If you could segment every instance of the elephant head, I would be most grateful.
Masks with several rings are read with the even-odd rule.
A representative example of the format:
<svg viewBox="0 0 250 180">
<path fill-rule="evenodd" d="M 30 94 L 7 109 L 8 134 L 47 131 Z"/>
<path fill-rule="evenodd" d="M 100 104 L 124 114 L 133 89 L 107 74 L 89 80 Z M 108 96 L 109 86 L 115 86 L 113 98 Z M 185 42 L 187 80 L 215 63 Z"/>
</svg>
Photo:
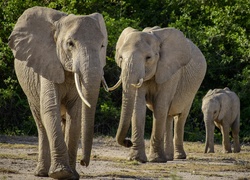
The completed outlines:
<svg viewBox="0 0 250 180">
<path fill-rule="evenodd" d="M 52 9 L 41 7 L 34 7 L 25 11 L 20 17 L 17 22 L 12 33 L 9 38 L 9 45 L 13 52 L 15 58 L 21 61 L 25 61 L 27 66 L 33 69 L 34 72 L 46 79 L 54 83 L 59 84 L 64 83 L 66 74 L 70 73 L 74 74 L 76 87 L 78 92 L 84 103 L 82 106 L 83 113 L 82 132 L 84 148 L 84 157 L 81 163 L 83 165 L 89 165 L 90 151 L 91 151 L 93 134 L 93 125 L 96 105 L 99 93 L 100 84 L 103 74 L 103 68 L 106 62 L 107 33 L 104 21 L 102 15 L 98 13 L 84 16 L 79 15 L 67 14 Z"/>
<path fill-rule="evenodd" d="M 204 116 L 204 120 L 206 129 L 206 138 L 205 149 L 205 153 L 214 153 L 214 132 L 215 126 L 214 121 L 217 122 L 221 122 L 221 121 L 230 110 L 230 104 L 231 104 L 229 96 L 224 92 L 229 89 L 227 88 L 223 89 L 219 89 L 209 90 L 207 94 L 203 97 L 202 102 L 202 111 Z"/>
<path fill-rule="evenodd" d="M 130 27 L 124 29 L 119 38 L 116 47 L 116 53 L 115 57 L 117 65 L 121 68 L 121 74 L 119 82 L 115 86 L 115 89 L 121 82 L 123 86 L 123 95 L 121 116 L 116 138 L 119 144 L 128 147 L 132 146 L 131 141 L 126 139 L 126 135 L 130 125 L 130 121 L 132 117 L 135 102 L 136 92 L 142 86 L 144 82 L 154 78 L 155 83 L 160 85 L 168 81 L 178 70 L 189 62 L 191 57 L 190 52 L 191 50 L 188 42 L 181 31 L 171 28 L 158 28 L 160 27 L 147 28 L 142 31 L 136 30 Z M 114 88 L 109 88 L 113 90 Z"/>
</svg>

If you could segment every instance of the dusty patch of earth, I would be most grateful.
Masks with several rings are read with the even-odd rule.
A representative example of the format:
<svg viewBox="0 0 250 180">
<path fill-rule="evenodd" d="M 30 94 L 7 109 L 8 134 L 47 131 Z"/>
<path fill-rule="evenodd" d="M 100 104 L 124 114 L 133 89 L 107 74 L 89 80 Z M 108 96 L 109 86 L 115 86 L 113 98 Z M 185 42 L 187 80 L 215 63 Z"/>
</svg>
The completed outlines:
<svg viewBox="0 0 250 180">
<path fill-rule="evenodd" d="M 215 146 L 216 153 L 212 154 L 203 154 L 204 144 L 199 142 L 195 143 L 185 142 L 184 146 L 186 150 L 188 159 L 184 160 L 176 160 L 165 163 L 147 163 L 143 164 L 132 161 L 127 161 L 126 157 L 129 155 L 129 149 L 119 146 L 112 137 L 98 137 L 94 139 L 90 166 L 86 168 L 81 166 L 77 162 L 77 169 L 82 179 L 164 179 L 173 179 L 212 180 L 216 179 L 225 180 L 229 179 L 242 180 L 250 179 L 250 146 L 242 145 L 242 151 L 236 154 L 232 153 L 228 154 L 221 153 L 222 148 L 220 144 Z M 36 177 L 32 174 L 36 166 L 37 152 L 37 137 L 18 137 L 0 136 L 0 180 L 7 180 L 11 179 L 16 180 L 22 179 L 29 180 L 39 180 L 52 179 Z M 79 148 L 78 160 L 79 162 L 81 155 L 81 151 Z M 149 142 L 146 141 L 147 152 L 148 150 Z"/>
</svg>

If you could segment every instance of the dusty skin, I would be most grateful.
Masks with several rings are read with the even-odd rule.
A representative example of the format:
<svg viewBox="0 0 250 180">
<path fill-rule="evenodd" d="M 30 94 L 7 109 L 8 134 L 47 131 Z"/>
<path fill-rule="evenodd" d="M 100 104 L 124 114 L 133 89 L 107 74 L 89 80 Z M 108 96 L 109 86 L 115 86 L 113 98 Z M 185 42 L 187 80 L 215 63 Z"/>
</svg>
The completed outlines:
<svg viewBox="0 0 250 180">
<path fill-rule="evenodd" d="M 250 145 L 241 145 L 242 150 L 240 153 L 222 154 L 222 145 L 215 145 L 215 154 L 203 154 L 204 143 L 196 142 L 195 143 L 187 142 L 183 143 L 187 153 L 187 160 L 180 160 L 170 161 L 166 163 L 148 163 L 142 164 L 137 162 L 125 160 L 130 150 L 118 145 L 113 137 L 95 137 L 93 146 L 90 165 L 86 168 L 77 163 L 77 171 L 79 172 L 81 179 L 143 179 L 147 180 L 156 179 L 167 179 L 184 180 L 188 179 L 197 180 L 225 180 L 229 179 L 242 180 L 250 179 Z M 37 153 L 37 137 L 16 137 L 0 136 L 0 180 L 7 180 L 11 179 L 18 180 L 22 179 L 29 180 L 41 180 L 52 179 L 36 177 L 32 174 L 36 165 Z M 147 151 L 148 153 L 149 142 L 147 139 L 146 143 Z M 81 152 L 79 148 L 78 157 L 78 163 L 81 155 Z"/>
</svg>

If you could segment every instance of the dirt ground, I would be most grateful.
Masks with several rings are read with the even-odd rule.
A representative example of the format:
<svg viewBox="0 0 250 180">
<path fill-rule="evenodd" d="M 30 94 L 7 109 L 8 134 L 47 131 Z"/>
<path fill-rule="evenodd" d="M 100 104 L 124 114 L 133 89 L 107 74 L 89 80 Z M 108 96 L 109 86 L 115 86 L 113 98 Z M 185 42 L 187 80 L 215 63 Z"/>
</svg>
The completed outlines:
<svg viewBox="0 0 250 180">
<path fill-rule="evenodd" d="M 86 168 L 77 163 L 77 170 L 80 175 L 81 179 L 124 179 L 128 180 L 133 179 L 146 179 L 144 180 L 158 179 L 191 180 L 214 180 L 218 179 L 223 180 L 231 179 L 240 180 L 250 180 L 250 145 L 242 145 L 242 151 L 236 154 L 232 153 L 228 154 L 222 154 L 222 145 L 216 145 L 215 148 L 216 153 L 212 154 L 203 154 L 204 143 L 198 142 L 193 143 L 185 141 L 184 146 L 187 153 L 187 160 L 176 160 L 165 163 L 147 163 L 143 164 L 133 161 L 127 161 L 126 157 L 129 155 L 129 149 L 119 146 L 112 137 L 95 137 L 93 146 L 90 165 Z M 1 136 L 0 134 L 0 180 L 7 180 L 11 179 L 16 180 L 41 180 L 52 179 L 50 178 L 44 178 L 36 177 L 32 174 L 36 166 L 37 152 L 37 137 L 25 137 Z M 81 157 L 81 151 L 79 147 L 78 158 L 78 163 Z M 148 152 L 149 143 L 146 139 L 146 148 Z"/>
</svg>

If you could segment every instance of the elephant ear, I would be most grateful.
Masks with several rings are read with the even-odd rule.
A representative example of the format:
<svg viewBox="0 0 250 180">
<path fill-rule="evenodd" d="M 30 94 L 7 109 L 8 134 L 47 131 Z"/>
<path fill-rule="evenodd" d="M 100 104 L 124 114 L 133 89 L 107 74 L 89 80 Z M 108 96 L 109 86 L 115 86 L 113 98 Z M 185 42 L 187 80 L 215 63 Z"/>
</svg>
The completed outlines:
<svg viewBox="0 0 250 180">
<path fill-rule="evenodd" d="M 223 119 L 228 111 L 231 111 L 229 107 L 230 107 L 232 103 L 231 101 L 231 97 L 224 91 L 223 93 L 222 91 L 219 93 L 217 94 L 221 94 L 217 97 L 219 97 L 220 107 L 220 111 L 218 117 L 218 119 L 219 121 Z"/>
<path fill-rule="evenodd" d="M 142 30 L 142 32 L 150 32 L 154 30 L 161 29 L 159 26 L 156 26 L 152 27 L 147 27 Z"/>
<path fill-rule="evenodd" d="M 94 14 L 90 14 L 89 16 L 95 19 L 98 23 L 101 31 L 104 37 L 103 46 L 101 49 L 100 55 L 101 57 L 100 56 L 101 64 L 101 65 L 103 69 L 106 64 L 106 51 L 108 44 L 108 36 L 105 23 L 103 16 L 99 13 L 92 13 Z"/>
<path fill-rule="evenodd" d="M 67 15 L 55 10 L 43 7 L 34 7 L 26 10 L 19 18 L 9 38 L 9 47 L 11 48 L 15 58 L 18 60 L 27 62 L 27 66 L 33 68 L 34 72 L 35 72 L 47 79 L 56 83 L 60 83 L 64 82 L 64 71 L 59 59 L 57 58 L 56 44 L 54 40 L 54 35 L 55 29 L 54 22 Z"/>
<path fill-rule="evenodd" d="M 188 41 L 181 31 L 178 30 L 173 28 L 164 28 L 160 29 L 158 28 L 154 28 L 156 29 L 151 32 L 152 33 L 159 39 L 161 43 L 160 52 L 160 58 L 158 62 L 157 68 L 155 76 L 155 79 L 158 84 L 161 84 L 165 82 L 170 79 L 172 75 L 176 73 L 178 70 L 184 66 L 190 61 L 191 57 L 191 48 Z"/>
<path fill-rule="evenodd" d="M 126 41 L 126 39 L 127 35 L 133 32 L 139 31 L 135 29 L 130 27 L 128 27 L 124 29 L 119 37 L 117 42 L 116 45 L 116 49 L 115 60 L 118 66 L 120 67 L 120 63 L 121 65 L 119 54 L 120 54 L 119 51 L 121 47 Z"/>
</svg>

